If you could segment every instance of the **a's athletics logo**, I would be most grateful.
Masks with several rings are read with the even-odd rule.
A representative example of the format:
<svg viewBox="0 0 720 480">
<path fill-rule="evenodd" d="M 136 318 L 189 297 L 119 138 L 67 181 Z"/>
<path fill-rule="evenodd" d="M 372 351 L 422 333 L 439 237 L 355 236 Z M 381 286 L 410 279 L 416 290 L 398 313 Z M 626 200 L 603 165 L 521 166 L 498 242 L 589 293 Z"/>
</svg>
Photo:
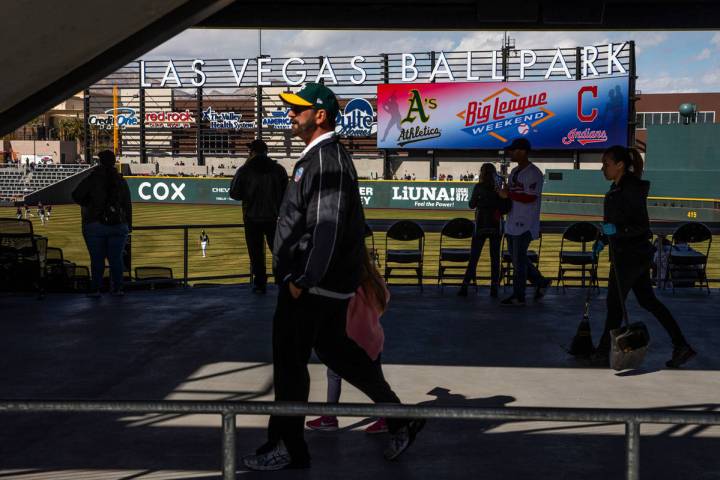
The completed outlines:
<svg viewBox="0 0 720 480">
<path fill-rule="evenodd" d="M 457 113 L 457 117 L 464 120 L 465 127 L 461 130 L 473 136 L 489 135 L 504 143 L 508 142 L 508 138 L 514 136 L 514 130 L 523 135 L 527 134 L 533 129 L 543 122 L 556 115 L 546 107 L 548 103 L 548 95 L 546 91 L 524 96 L 508 88 L 503 88 L 479 101 L 469 101 L 465 110 Z"/>
<path fill-rule="evenodd" d="M 421 97 L 419 90 L 413 88 L 409 93 L 408 101 L 409 105 L 407 113 L 400 123 L 401 126 L 407 123 L 411 124 L 410 128 L 401 127 L 399 136 L 396 143 L 401 146 L 434 138 L 440 137 L 442 133 L 440 128 L 435 127 L 414 125 L 418 119 L 422 124 L 426 124 L 430 119 L 430 111 L 436 109 L 438 105 L 436 98 Z"/>
</svg>

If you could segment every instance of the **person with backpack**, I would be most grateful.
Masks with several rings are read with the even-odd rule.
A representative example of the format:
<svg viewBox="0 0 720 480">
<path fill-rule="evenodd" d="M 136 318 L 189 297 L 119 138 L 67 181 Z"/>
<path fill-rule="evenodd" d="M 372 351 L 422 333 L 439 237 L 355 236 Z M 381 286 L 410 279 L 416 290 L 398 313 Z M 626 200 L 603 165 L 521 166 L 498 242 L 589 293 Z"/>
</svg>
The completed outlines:
<svg viewBox="0 0 720 480">
<path fill-rule="evenodd" d="M 384 343 L 384 332 L 379 320 L 382 314 L 386 311 L 389 301 L 390 293 L 370 254 L 366 249 L 362 269 L 361 283 L 349 303 L 347 312 L 346 331 L 348 337 L 361 347 L 381 371 L 381 354 Z M 342 378 L 328 367 L 327 372 L 327 403 L 334 404 L 339 403 L 341 392 Z M 314 420 L 306 422 L 306 426 L 312 430 L 330 432 L 339 430 L 339 423 L 336 416 L 321 416 Z M 365 433 L 370 434 L 387 433 L 388 429 L 385 418 L 380 418 L 365 429 Z"/>
<path fill-rule="evenodd" d="M 123 252 L 132 223 L 132 209 L 129 187 L 126 180 L 122 177 L 115 167 L 116 158 L 111 150 L 104 150 L 98 153 L 98 162 L 91 172 L 76 188 L 72 194 L 73 200 L 81 206 L 82 232 L 91 258 L 91 285 L 90 296 L 99 298 L 106 258 L 110 267 L 111 291 L 112 295 L 123 295 Z"/>
<path fill-rule="evenodd" d="M 665 363 L 668 368 L 678 368 L 697 355 L 685 338 L 678 324 L 669 310 L 656 296 L 653 289 L 650 272 L 654 248 L 651 242 L 652 234 L 650 228 L 647 204 L 650 182 L 642 180 L 643 160 L 637 150 L 617 145 L 607 149 L 602 156 L 602 171 L 606 179 L 613 182 L 605 196 L 602 235 L 593 247 L 593 254 L 597 257 L 606 245 L 610 243 L 610 256 L 613 266 L 610 270 L 607 298 L 607 315 L 603 333 L 592 359 L 595 364 L 608 366 L 611 347 L 610 331 L 620 327 L 622 321 L 623 303 L 631 289 L 634 293 L 640 306 L 654 315 L 667 332 L 673 344 L 672 357 Z"/>
<path fill-rule="evenodd" d="M 491 285 L 490 294 L 492 298 L 497 298 L 498 293 L 500 262 L 500 243 L 502 232 L 501 216 L 510 210 L 511 203 L 510 199 L 502 199 L 497 192 L 502 184 L 502 179 L 497 174 L 495 166 L 491 163 L 484 163 L 481 168 L 479 181 L 475 186 L 469 201 L 469 207 L 475 209 L 475 227 L 472 240 L 470 258 L 462 284 L 458 292 L 458 296 L 467 296 L 468 285 L 476 276 L 477 264 L 486 240 L 489 240 L 491 264 Z"/>
<path fill-rule="evenodd" d="M 284 167 L 268 157 L 268 148 L 266 143 L 258 138 L 249 144 L 249 157 L 246 163 L 238 169 L 231 183 L 229 197 L 242 202 L 244 230 L 248 252 L 250 259 L 254 293 L 264 294 L 266 290 L 267 278 L 264 246 L 266 242 L 272 252 L 279 209 L 288 183 L 288 174 Z"/>
</svg>

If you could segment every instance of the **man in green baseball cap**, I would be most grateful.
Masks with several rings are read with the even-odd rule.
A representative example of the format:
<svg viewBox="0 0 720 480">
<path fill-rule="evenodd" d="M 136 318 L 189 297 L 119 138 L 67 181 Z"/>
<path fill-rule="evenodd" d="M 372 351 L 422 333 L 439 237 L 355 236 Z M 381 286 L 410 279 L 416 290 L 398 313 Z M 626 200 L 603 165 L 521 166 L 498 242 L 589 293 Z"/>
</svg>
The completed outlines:
<svg viewBox="0 0 720 480">
<path fill-rule="evenodd" d="M 291 134 L 297 136 L 307 144 L 314 140 L 313 133 L 318 132 L 317 126 L 324 127 L 324 131 L 333 131 L 335 127 L 335 120 L 339 110 L 339 105 L 335 94 L 327 87 L 318 83 L 306 83 L 297 93 L 284 92 L 279 95 L 283 102 L 291 106 L 289 117 L 291 121 Z"/>
<path fill-rule="evenodd" d="M 280 98 L 290 106 L 291 129 L 306 145 L 296 162 L 279 211 L 273 244 L 273 263 L 279 291 L 272 329 L 274 399 L 279 402 L 307 402 L 310 389 L 308 363 L 312 350 L 331 369 L 374 401 L 380 403 L 400 403 L 400 399 L 384 378 L 381 368 L 346 335 L 346 323 L 350 301 L 367 278 L 365 263 L 368 255 L 364 241 L 365 221 L 357 174 L 352 158 L 335 133 L 335 119 L 338 112 L 338 102 L 332 91 L 320 83 L 308 83 L 296 93 L 281 93 Z M 304 416 L 271 415 L 268 424 L 267 442 L 242 460 L 246 469 L 263 471 L 309 467 L 311 458 L 308 445 L 304 438 Z M 422 419 L 388 418 L 387 423 L 391 438 L 384 455 L 387 460 L 396 460 L 413 442 L 425 423 Z"/>
</svg>

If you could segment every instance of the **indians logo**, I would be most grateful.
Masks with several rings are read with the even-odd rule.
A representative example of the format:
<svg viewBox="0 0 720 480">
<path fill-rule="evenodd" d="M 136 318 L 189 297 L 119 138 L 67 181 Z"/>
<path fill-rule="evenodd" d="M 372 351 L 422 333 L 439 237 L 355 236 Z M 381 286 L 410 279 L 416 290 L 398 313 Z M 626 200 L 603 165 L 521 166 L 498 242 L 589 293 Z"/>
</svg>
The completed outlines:
<svg viewBox="0 0 720 480">
<path fill-rule="evenodd" d="M 604 143 L 608 141 L 607 130 L 592 130 L 588 128 L 581 130 L 574 128 L 563 137 L 562 142 L 565 145 L 569 145 L 576 142 L 582 145 L 597 143 Z"/>
<path fill-rule="evenodd" d="M 377 132 L 377 124 L 374 119 L 375 113 L 370 102 L 362 98 L 355 98 L 348 102 L 343 112 L 339 112 L 336 118 L 336 133 L 343 136 L 367 137 Z"/>
<path fill-rule="evenodd" d="M 546 91 L 524 96 L 508 88 L 503 88 L 479 101 L 470 101 L 465 109 L 456 115 L 465 122 L 465 127 L 461 130 L 473 136 L 489 135 L 504 143 L 514 136 L 516 131 L 523 135 L 529 134 L 531 128 L 535 131 L 537 126 L 556 115 L 546 107 L 548 103 L 548 95 Z"/>
</svg>

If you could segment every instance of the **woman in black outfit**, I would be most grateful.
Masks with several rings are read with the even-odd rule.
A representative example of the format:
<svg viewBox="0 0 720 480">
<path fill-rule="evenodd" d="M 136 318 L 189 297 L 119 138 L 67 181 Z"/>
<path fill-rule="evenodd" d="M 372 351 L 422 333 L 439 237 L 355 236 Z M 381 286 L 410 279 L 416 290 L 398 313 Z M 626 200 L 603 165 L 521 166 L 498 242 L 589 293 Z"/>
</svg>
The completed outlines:
<svg viewBox="0 0 720 480">
<path fill-rule="evenodd" d="M 470 260 L 461 286 L 457 296 L 467 296 L 468 283 L 475 278 L 477 265 L 485 240 L 489 240 L 490 246 L 491 268 L 491 297 L 496 298 L 498 294 L 500 257 L 501 222 L 502 214 L 508 212 L 511 201 L 500 198 L 497 192 L 498 186 L 496 182 L 498 178 L 494 164 L 486 163 L 481 166 L 479 183 L 475 185 L 469 201 L 469 207 L 475 209 L 475 228 L 472 239 Z"/>
<path fill-rule="evenodd" d="M 670 336 L 674 347 L 672 358 L 665 363 L 668 367 L 677 368 L 695 356 L 696 352 L 689 345 L 669 310 L 656 297 L 652 286 L 650 274 L 651 261 L 654 251 L 651 241 L 647 203 L 650 182 L 641 179 L 644 161 L 636 150 L 614 145 L 604 152 L 602 170 L 606 179 L 613 182 L 604 200 L 604 214 L 603 235 L 594 247 L 594 253 L 598 255 L 606 243 L 610 243 L 610 258 L 614 265 L 610 272 L 607 299 L 607 316 L 604 331 L 596 351 L 595 361 L 607 363 L 610 349 L 610 331 L 620 327 L 622 320 L 622 304 L 630 290 L 634 292 L 639 304 L 655 316 Z"/>
<path fill-rule="evenodd" d="M 112 294 L 123 295 L 123 261 L 122 256 L 127 238 L 132 224 L 132 212 L 129 187 L 126 181 L 115 168 L 115 154 L 108 149 L 98 153 L 98 164 L 93 170 L 77 187 L 72 194 L 73 200 L 81 205 L 82 231 L 91 258 L 91 296 L 96 297 L 100 296 L 100 288 L 104 272 L 106 257 L 109 265 L 112 284 Z"/>
</svg>

